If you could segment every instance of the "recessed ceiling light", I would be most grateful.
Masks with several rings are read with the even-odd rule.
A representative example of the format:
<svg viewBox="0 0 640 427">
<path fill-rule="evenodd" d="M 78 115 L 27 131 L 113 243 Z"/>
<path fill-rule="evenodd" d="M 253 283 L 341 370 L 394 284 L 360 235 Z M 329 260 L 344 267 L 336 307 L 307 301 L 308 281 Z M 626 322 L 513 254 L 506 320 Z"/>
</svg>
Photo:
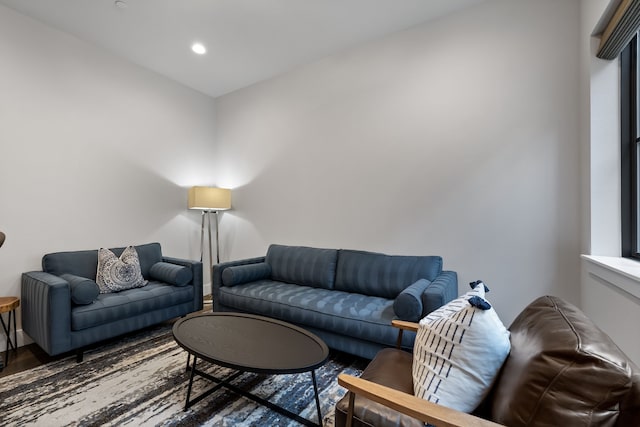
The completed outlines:
<svg viewBox="0 0 640 427">
<path fill-rule="evenodd" d="M 196 53 L 197 54 L 202 55 L 206 53 L 206 49 L 204 45 L 200 43 L 194 43 L 191 47 L 192 51 Z"/>
</svg>

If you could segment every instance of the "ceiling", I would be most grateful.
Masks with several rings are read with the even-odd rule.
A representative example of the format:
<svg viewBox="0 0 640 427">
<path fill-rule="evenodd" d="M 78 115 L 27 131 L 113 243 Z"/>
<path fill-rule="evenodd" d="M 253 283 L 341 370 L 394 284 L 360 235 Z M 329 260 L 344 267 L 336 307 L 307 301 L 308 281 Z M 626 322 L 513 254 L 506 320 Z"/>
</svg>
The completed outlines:
<svg viewBox="0 0 640 427">
<path fill-rule="evenodd" d="M 269 78 L 303 64 L 311 62 L 341 50 L 430 20 L 484 0 L 122 0 L 119 7 L 114 0 L 0 0 L 1 4 L 110 51 L 133 62 L 208 95 L 215 97 Z M 208 52 L 201 56 L 194 54 L 189 47 L 197 40 L 205 45 Z"/>
</svg>

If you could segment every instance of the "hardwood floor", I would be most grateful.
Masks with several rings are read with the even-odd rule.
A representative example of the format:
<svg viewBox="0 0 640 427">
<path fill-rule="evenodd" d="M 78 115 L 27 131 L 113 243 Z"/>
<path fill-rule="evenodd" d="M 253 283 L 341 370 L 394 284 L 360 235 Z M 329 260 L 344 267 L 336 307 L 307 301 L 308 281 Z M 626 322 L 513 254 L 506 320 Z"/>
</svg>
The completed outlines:
<svg viewBox="0 0 640 427">
<path fill-rule="evenodd" d="M 9 352 L 8 365 L 4 367 L 0 373 L 0 378 L 3 377 L 37 367 L 66 356 L 66 355 L 52 357 L 47 354 L 36 344 L 29 344 L 29 345 L 18 347 L 17 352 L 12 350 Z M 4 364 L 5 356 L 5 351 L 0 354 L 0 358 Z"/>
<path fill-rule="evenodd" d="M 0 372 L 0 378 L 4 377 L 43 365 L 47 363 L 67 357 L 71 354 L 75 355 L 75 352 L 68 353 L 56 356 L 50 356 L 36 344 L 29 344 L 29 345 L 18 347 L 17 351 L 9 350 L 8 364 Z M 204 304 L 203 312 L 212 311 L 211 302 Z M 5 352 L 0 352 L 0 359 L 4 364 L 5 356 Z M 211 301 L 210 295 L 208 300 Z M 205 300 L 208 298 L 205 295 Z"/>
</svg>

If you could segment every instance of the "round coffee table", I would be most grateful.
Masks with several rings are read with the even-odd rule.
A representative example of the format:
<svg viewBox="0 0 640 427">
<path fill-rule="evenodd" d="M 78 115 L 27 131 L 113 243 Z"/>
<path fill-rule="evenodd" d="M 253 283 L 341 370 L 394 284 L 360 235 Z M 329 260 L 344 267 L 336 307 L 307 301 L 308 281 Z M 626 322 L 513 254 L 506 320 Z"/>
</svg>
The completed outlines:
<svg viewBox="0 0 640 427">
<path fill-rule="evenodd" d="M 278 320 L 250 314 L 221 312 L 196 315 L 178 320 L 173 327 L 173 334 L 177 343 L 188 352 L 187 368 L 191 372 L 187 394 L 185 410 L 220 388 L 225 387 L 272 409 L 305 425 L 322 425 L 322 420 L 315 373 L 315 369 L 323 365 L 327 360 L 329 353 L 328 347 L 319 337 L 297 326 Z M 317 424 L 236 386 L 229 383 L 244 372 L 253 372 L 272 375 L 311 372 L 317 409 L 318 420 Z M 237 370 L 229 378 L 220 379 L 197 369 L 196 364 L 199 358 L 211 363 Z M 218 383 L 194 399 L 189 399 L 195 374 Z M 193 363 L 189 363 L 192 354 L 194 358 Z"/>
</svg>

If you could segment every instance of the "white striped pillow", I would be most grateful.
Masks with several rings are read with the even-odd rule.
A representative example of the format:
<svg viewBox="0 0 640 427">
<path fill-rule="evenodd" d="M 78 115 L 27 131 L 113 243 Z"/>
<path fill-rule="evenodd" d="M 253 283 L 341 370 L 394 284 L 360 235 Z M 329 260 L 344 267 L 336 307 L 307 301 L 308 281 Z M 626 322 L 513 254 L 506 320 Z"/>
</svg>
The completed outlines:
<svg viewBox="0 0 640 427">
<path fill-rule="evenodd" d="M 417 397 L 461 411 L 471 412 L 480 404 L 488 392 L 510 350 L 509 333 L 490 304 L 484 298 L 486 288 L 480 280 L 471 284 L 473 289 L 465 294 L 434 311 L 421 320 L 414 346 L 413 371 L 414 393 Z"/>
</svg>

